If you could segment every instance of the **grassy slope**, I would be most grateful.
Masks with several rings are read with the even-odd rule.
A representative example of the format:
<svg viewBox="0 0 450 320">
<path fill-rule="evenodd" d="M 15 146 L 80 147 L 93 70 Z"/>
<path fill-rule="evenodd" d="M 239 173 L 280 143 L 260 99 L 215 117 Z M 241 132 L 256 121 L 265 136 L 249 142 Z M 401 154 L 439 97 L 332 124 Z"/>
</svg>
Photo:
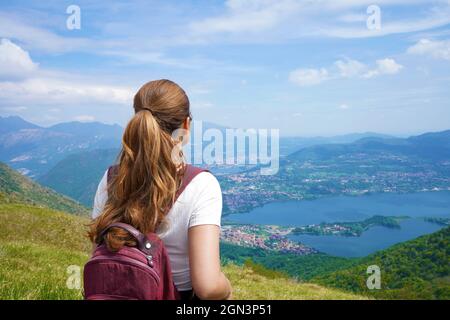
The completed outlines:
<svg viewBox="0 0 450 320">
<path fill-rule="evenodd" d="M 364 258 L 356 265 L 344 270 L 340 270 L 326 275 L 319 276 L 312 280 L 322 285 L 344 289 L 384 299 L 450 299 L 450 226 L 437 232 L 395 245 L 385 250 L 380 251 Z M 371 265 L 376 265 L 380 267 L 381 273 L 381 290 L 368 290 L 366 285 L 367 269 Z"/>
<path fill-rule="evenodd" d="M 66 286 L 67 276 L 67 267 L 71 265 L 83 266 L 87 259 L 91 246 L 85 237 L 87 218 L 70 215 L 49 209 L 41 208 L 20 204 L 0 204 L 0 269 L 0 299 L 78 299 L 82 298 L 80 290 L 69 290 Z M 317 285 L 299 283 L 283 276 L 267 276 L 257 268 L 246 267 L 229 264 L 224 267 L 224 271 L 229 277 L 234 287 L 236 299 L 361 299 L 362 296 L 346 293 L 336 289 L 330 289 Z"/>
<path fill-rule="evenodd" d="M 5 164 L 0 162 L 0 201 L 13 203 L 17 202 L 22 203 L 26 203 L 37 206 L 46 207 L 71 213 L 73 214 L 84 215 L 88 213 L 88 209 L 71 198 L 61 195 L 51 189 L 43 187 L 9 167 Z"/>
</svg>

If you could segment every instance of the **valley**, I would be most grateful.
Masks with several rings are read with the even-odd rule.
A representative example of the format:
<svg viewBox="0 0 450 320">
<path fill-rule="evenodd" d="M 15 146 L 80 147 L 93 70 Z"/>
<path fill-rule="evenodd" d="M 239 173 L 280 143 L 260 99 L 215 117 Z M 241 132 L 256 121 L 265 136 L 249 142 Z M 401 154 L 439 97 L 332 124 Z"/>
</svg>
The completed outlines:
<svg viewBox="0 0 450 320">
<path fill-rule="evenodd" d="M 303 298 L 307 297 L 324 298 L 354 297 L 442 299 L 448 297 L 448 231 L 450 199 L 450 130 L 405 138 L 399 138 L 371 133 L 329 138 L 282 138 L 280 142 L 280 169 L 276 175 L 261 176 L 258 166 L 213 165 L 208 167 L 217 177 L 222 187 L 224 204 L 221 249 L 222 264 L 239 287 L 243 298 L 265 297 L 254 292 L 257 286 L 248 282 L 257 279 L 268 286 L 274 281 L 284 285 L 277 297 Z M 68 123 L 42 128 L 17 117 L 1 118 L 0 142 L 1 160 L 7 164 L 0 164 L 0 213 L 13 224 L 6 225 L 0 254 L 8 259 L 2 261 L 4 268 L 8 269 L 17 255 L 18 246 L 24 246 L 38 268 L 44 287 L 35 283 L 36 290 L 32 292 L 26 287 L 35 280 L 24 276 L 24 269 L 0 273 L 0 292 L 5 296 L 40 298 L 80 298 L 79 292 L 55 291 L 50 287 L 61 288 L 62 268 L 55 278 L 44 275 L 46 262 L 64 257 L 64 261 L 86 261 L 86 249 L 71 251 L 71 245 L 55 251 L 51 243 L 60 236 L 43 228 L 33 237 L 42 237 L 47 243 L 30 243 L 28 238 L 14 238 L 12 229 L 33 223 L 45 216 L 45 225 L 67 231 L 61 224 L 84 224 L 87 220 L 97 185 L 105 170 L 118 156 L 122 127 L 96 123 Z M 385 287 L 379 292 L 370 292 L 360 285 L 370 263 L 377 263 L 386 269 Z M 324 285 L 313 292 L 290 278 Z M 428 276 L 422 269 L 414 268 L 411 254 L 432 271 Z M 4 282 L 24 278 L 12 289 Z M 74 214 L 72 219 L 65 213 L 49 213 L 54 211 Z M 73 239 L 75 244 L 86 241 Z"/>
</svg>

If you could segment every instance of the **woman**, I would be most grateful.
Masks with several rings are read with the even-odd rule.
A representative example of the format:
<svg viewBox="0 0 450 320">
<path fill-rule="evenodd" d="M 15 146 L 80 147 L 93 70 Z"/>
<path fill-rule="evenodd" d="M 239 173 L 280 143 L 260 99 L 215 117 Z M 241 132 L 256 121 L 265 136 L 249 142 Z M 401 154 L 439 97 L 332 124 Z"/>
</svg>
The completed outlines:
<svg viewBox="0 0 450 320">
<path fill-rule="evenodd" d="M 214 176 L 208 172 L 199 173 L 187 186 L 174 203 L 176 191 L 180 186 L 185 166 L 181 158 L 175 159 L 173 150 L 180 150 L 179 141 L 175 141 L 171 134 L 178 129 L 183 129 L 189 132 L 191 119 L 189 101 L 183 89 L 173 82 L 168 80 L 150 81 L 140 88 L 134 98 L 134 108 L 135 114 L 128 124 L 124 132 L 116 179 L 108 189 L 106 171 L 98 187 L 94 202 L 93 220 L 89 236 L 95 244 L 103 230 L 113 222 L 124 222 L 130 224 L 143 233 L 156 232 L 164 242 L 168 253 L 174 282 L 182 298 L 195 296 L 201 299 L 231 299 L 231 283 L 221 271 L 220 264 L 219 242 L 222 201 L 220 185 Z M 125 245 L 133 246 L 135 243 L 127 232 L 118 228 L 112 228 L 104 238 L 107 247 L 116 251 Z"/>
</svg>

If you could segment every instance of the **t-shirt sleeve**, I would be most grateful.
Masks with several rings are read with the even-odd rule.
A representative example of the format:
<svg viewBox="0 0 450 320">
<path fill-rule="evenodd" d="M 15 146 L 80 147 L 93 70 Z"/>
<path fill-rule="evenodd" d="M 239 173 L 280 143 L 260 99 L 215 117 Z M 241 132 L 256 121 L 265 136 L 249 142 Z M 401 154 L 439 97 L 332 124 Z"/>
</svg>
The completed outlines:
<svg viewBox="0 0 450 320">
<path fill-rule="evenodd" d="M 219 182 L 217 180 L 211 173 L 206 172 L 204 173 L 200 173 L 192 182 L 198 183 L 198 188 L 196 188 L 197 194 L 193 203 L 193 209 L 189 221 L 189 228 L 195 226 L 200 225 L 211 224 L 221 226 L 222 202 L 222 194 Z"/>
<path fill-rule="evenodd" d="M 99 184 L 95 195 L 92 213 L 92 218 L 94 219 L 98 217 L 103 211 L 108 197 L 107 190 L 107 171 L 106 171 L 101 180 Z"/>
</svg>

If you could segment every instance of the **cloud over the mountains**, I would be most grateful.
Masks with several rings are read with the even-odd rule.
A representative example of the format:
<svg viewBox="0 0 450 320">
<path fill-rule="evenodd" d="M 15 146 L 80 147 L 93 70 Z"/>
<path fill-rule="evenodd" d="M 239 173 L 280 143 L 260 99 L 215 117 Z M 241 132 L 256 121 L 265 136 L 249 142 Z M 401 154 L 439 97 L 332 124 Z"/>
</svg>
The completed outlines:
<svg viewBox="0 0 450 320">
<path fill-rule="evenodd" d="M 319 69 L 298 69 L 291 72 L 289 76 L 289 80 L 293 83 L 300 86 L 308 86 L 320 84 L 322 82 L 328 80 L 329 76 L 328 71 L 324 68 Z"/>
<path fill-rule="evenodd" d="M 40 69 L 37 63 L 33 62 L 28 52 L 24 50 L 19 46 L 8 39 L 2 39 L 0 43 L 0 98 L 3 104 L 14 105 L 32 105 L 51 104 L 76 105 L 82 103 L 127 104 L 131 104 L 133 92 L 132 88 L 99 83 L 98 79 L 91 79 L 71 74 L 57 73 Z"/>
<path fill-rule="evenodd" d="M 410 54 L 430 56 L 434 58 L 439 59 L 450 60 L 450 40 L 437 41 L 426 39 L 422 39 L 412 46 L 408 48 L 407 52 Z"/>
<path fill-rule="evenodd" d="M 28 77 L 32 73 L 37 70 L 38 64 L 33 62 L 28 53 L 18 46 L 7 39 L 0 39 L 0 80 L 6 79 L 10 80 L 14 80 L 21 79 Z"/>
<path fill-rule="evenodd" d="M 324 68 L 317 69 L 309 68 L 305 69 L 301 68 L 292 71 L 289 75 L 289 81 L 299 86 L 306 86 L 317 85 L 327 80 L 347 78 L 355 78 L 368 79 L 383 75 L 391 75 L 399 73 L 403 66 L 395 61 L 394 59 L 386 58 L 377 60 L 376 59 L 375 66 L 370 66 L 356 60 L 349 59 L 336 61 L 333 66 L 328 69 Z"/>
</svg>

